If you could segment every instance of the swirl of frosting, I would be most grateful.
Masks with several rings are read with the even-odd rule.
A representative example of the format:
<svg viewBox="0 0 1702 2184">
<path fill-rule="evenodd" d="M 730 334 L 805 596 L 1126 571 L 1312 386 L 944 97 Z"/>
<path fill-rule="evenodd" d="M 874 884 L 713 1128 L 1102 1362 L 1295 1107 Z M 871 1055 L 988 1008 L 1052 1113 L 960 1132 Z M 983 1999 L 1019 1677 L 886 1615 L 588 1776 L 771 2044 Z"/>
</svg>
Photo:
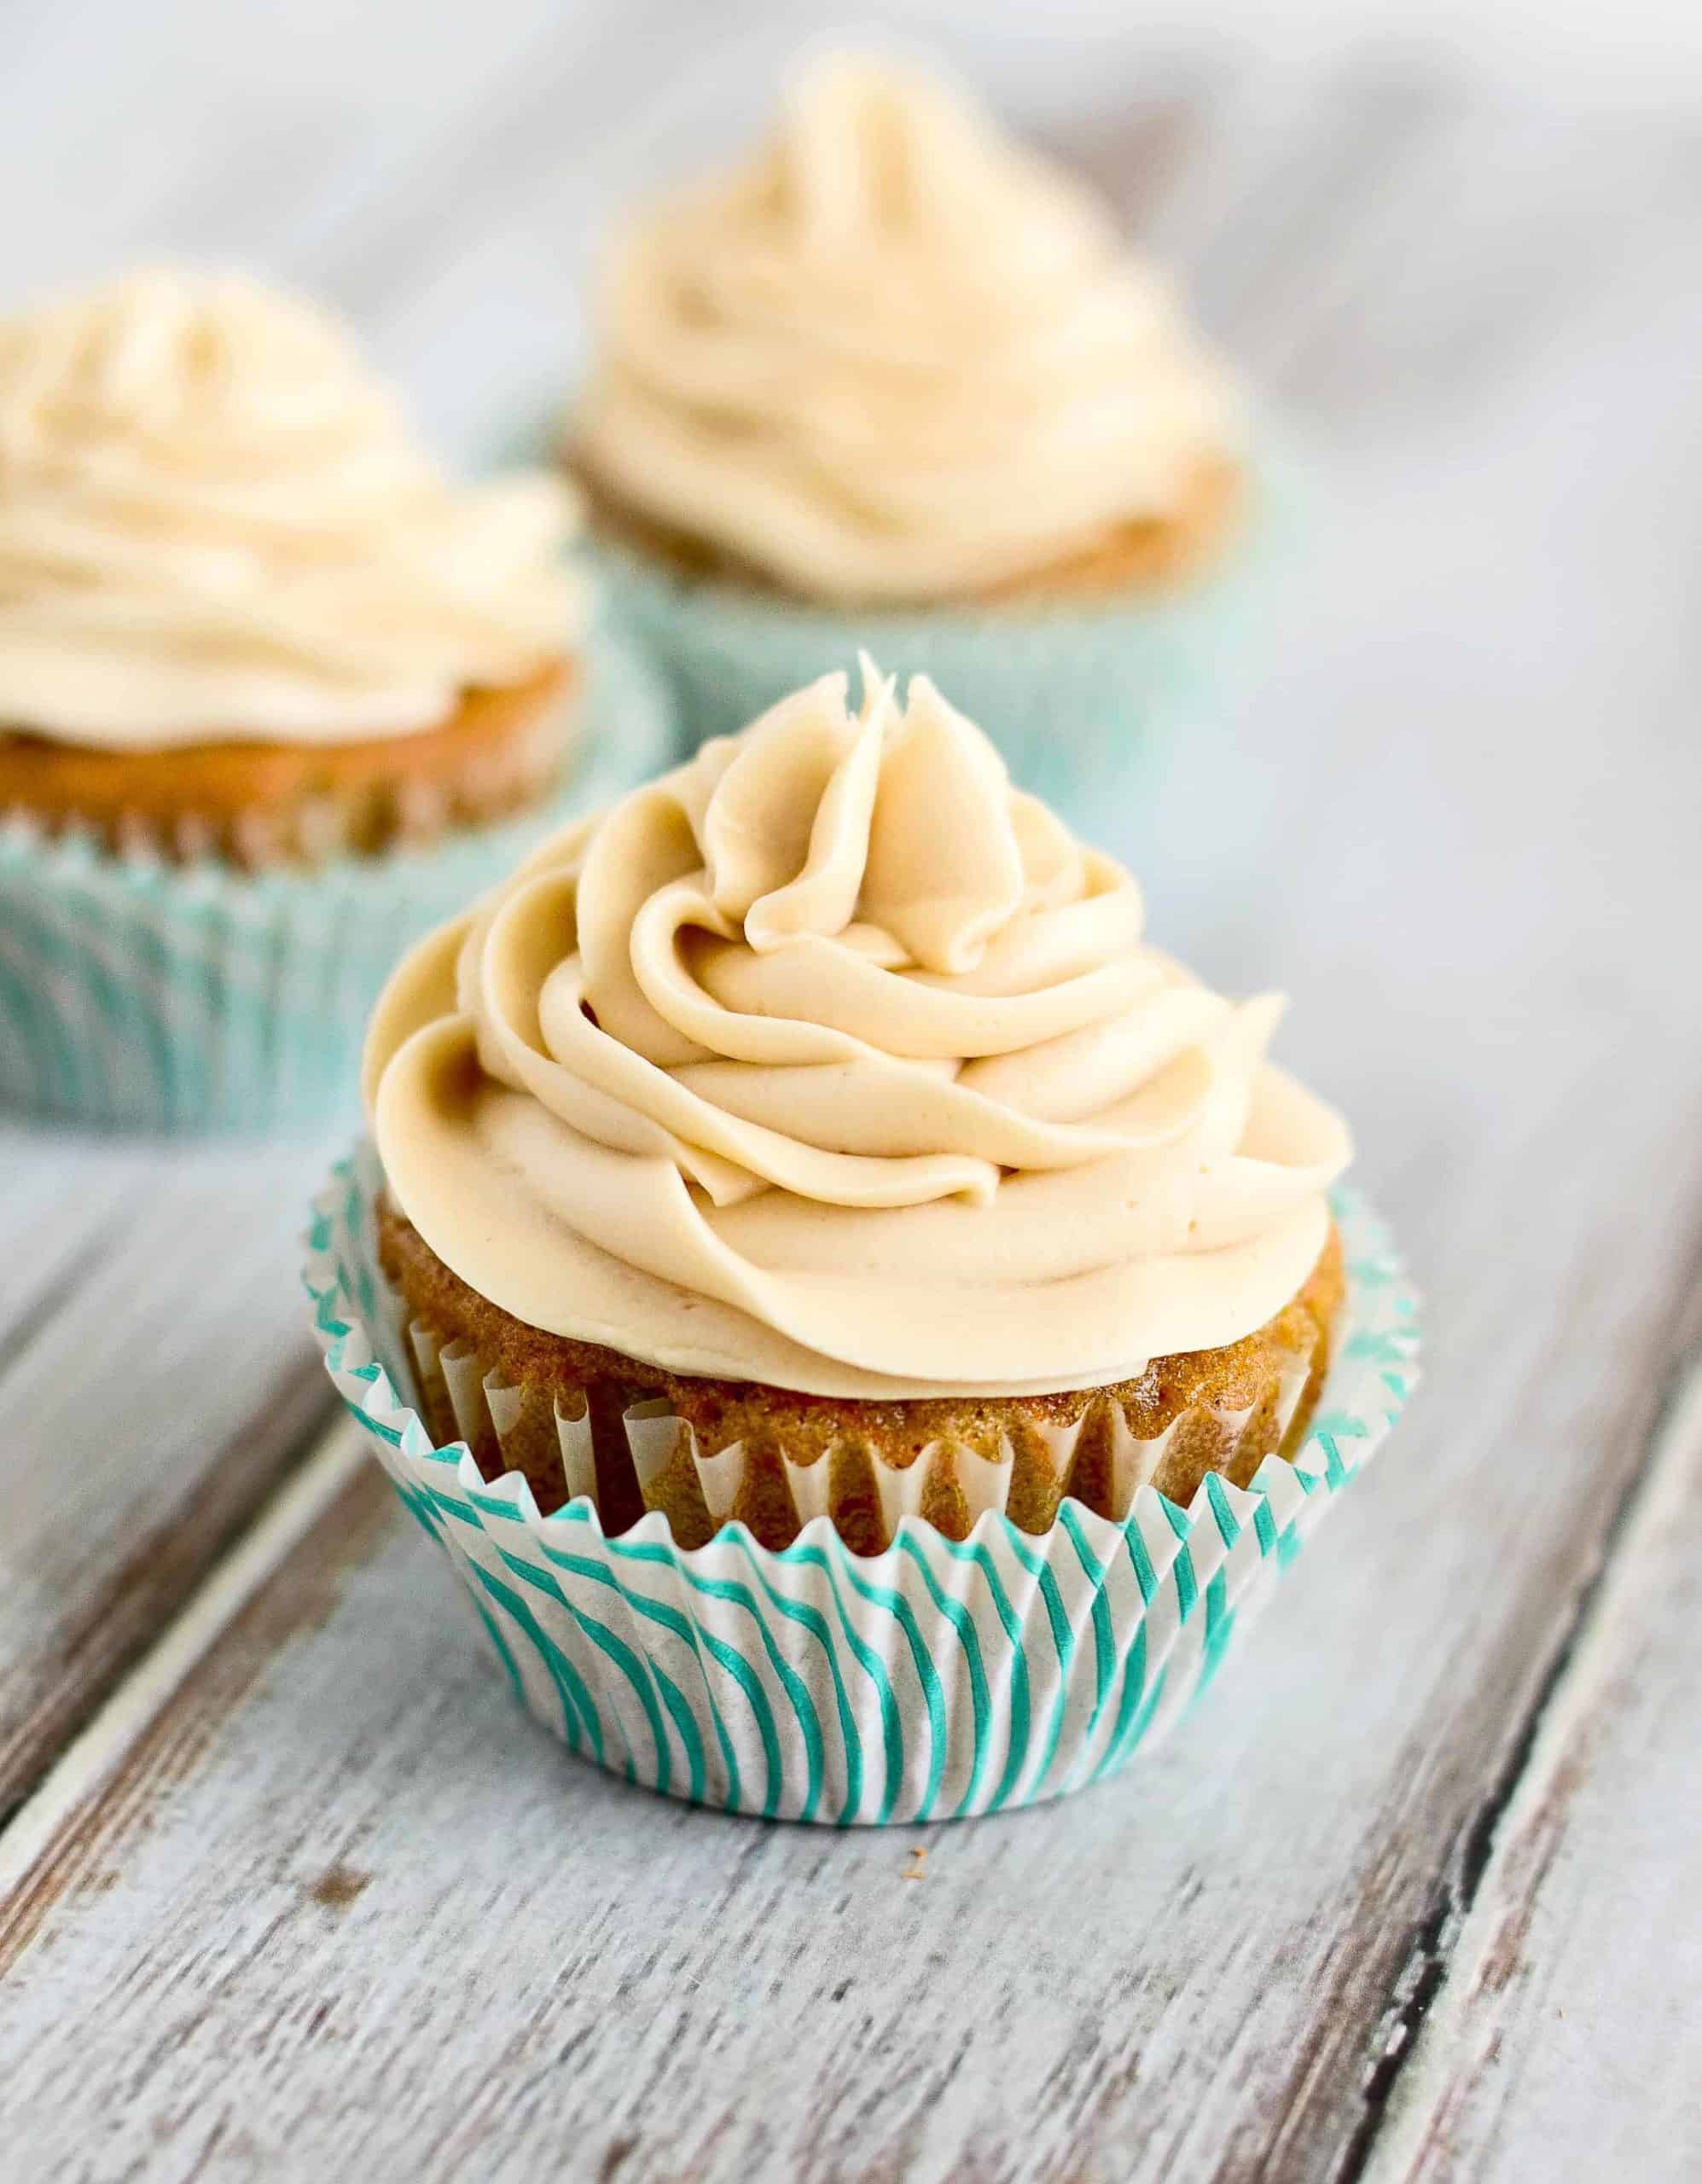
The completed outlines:
<svg viewBox="0 0 1702 2184">
<path fill-rule="evenodd" d="M 1153 1356 L 1224 1345 L 1264 1323 L 1304 1285 L 1328 1234 L 1325 1190 L 1351 1154 L 1340 1119 L 1262 1058 L 1281 1002 L 1231 1004 L 1142 943 L 1140 891 L 1112 860 L 1077 844 L 1041 804 L 1014 789 L 993 746 L 919 677 L 903 705 L 865 662 L 865 700 L 851 713 L 844 675 L 829 675 L 676 771 L 547 845 L 477 910 L 423 942 L 393 977 L 369 1034 L 366 1092 L 391 1192 L 428 1244 L 458 1275 L 520 1320 L 677 1370 L 856 1397 L 1061 1391 L 1132 1376 Z"/>
<path fill-rule="evenodd" d="M 342 741 L 429 728 L 450 716 L 468 688 L 520 682 L 566 648 L 580 614 L 577 584 L 560 559 L 574 518 L 570 496 L 541 475 L 453 491 L 415 444 L 392 400 L 328 316 L 244 279 L 145 270 L 88 293 L 0 323 L 0 733 L 9 727 L 96 747 L 146 750 L 211 740 Z"/>
<path fill-rule="evenodd" d="M 672 195 L 618 236 L 601 294 L 602 357 L 574 424 L 578 452 L 590 475 L 640 514 L 715 545 L 791 590 L 828 600 L 924 603 L 1017 578 L 1087 549 L 1130 522 L 1176 514 L 1205 465 L 1224 460 L 1236 435 L 1235 406 L 1222 375 L 1193 342 L 1160 279 L 1125 250 L 1102 208 L 1073 181 L 998 136 L 985 116 L 943 88 L 870 63 L 841 57 L 806 73 L 784 108 L 775 137 L 747 170 Z"/>
</svg>

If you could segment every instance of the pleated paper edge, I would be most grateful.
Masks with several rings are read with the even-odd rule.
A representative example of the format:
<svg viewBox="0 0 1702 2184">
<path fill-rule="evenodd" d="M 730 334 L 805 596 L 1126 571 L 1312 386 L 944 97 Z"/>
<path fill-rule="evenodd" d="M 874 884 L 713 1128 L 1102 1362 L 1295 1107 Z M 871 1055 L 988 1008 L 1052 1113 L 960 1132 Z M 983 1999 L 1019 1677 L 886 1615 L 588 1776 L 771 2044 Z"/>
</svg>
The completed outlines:
<svg viewBox="0 0 1702 2184">
<path fill-rule="evenodd" d="M 666 1567 L 680 1595 L 750 1577 L 776 1606 L 799 1563 L 834 1572 L 845 1585 L 901 1592 L 911 1563 L 929 1569 L 929 1548 L 956 1568 L 979 1567 L 990 1554 L 1008 1575 L 1027 1571 L 1020 1654 L 1043 1600 L 1058 1643 L 1056 1577 L 1097 1568 L 1069 1631 L 1072 1645 L 1098 1623 L 1105 1582 L 1124 1554 L 1152 1572 L 1153 1589 L 1122 1637 L 1124 1691 L 1135 1651 L 1142 1653 L 1141 1704 L 1125 1738 L 1121 1708 L 1112 1736 L 1095 1738 L 1107 1693 L 1103 1683 L 1085 1734 L 1060 1750 L 1072 1659 L 1062 1654 L 1051 1742 L 990 1798 L 974 1781 L 951 1813 L 934 1809 L 931 1794 L 901 1804 L 890 1780 L 886 1802 L 871 1811 L 847 1789 L 838 1814 L 818 1809 L 819 1796 L 781 1773 L 758 1803 L 735 1786 L 709 1797 L 665 1780 L 665 1734 L 656 1728 L 651 1768 L 628 1744 L 622 1764 L 598 1748 L 587 1755 L 648 1787 L 731 1809 L 807 1821 L 914 1823 L 1037 1803 L 1113 1774 L 1159 1741 L 1214 1676 L 1218 1662 L 1339 1490 L 1377 1453 L 1417 1379 L 1417 1304 L 1380 1220 L 1355 1192 L 1339 1193 L 1336 1206 L 1347 1250 L 1348 1293 L 1333 1362 L 1302 1449 L 1292 1462 L 1270 1455 L 1246 1490 L 1209 1473 L 1185 1512 L 1147 1486 L 1120 1524 L 1066 1498 L 1050 1531 L 1035 1538 L 996 1512 L 984 1513 L 964 1542 L 948 1542 L 921 1519 L 903 1515 L 888 1547 L 872 1557 L 854 1555 L 824 1516 L 812 1519 L 788 1548 L 765 1549 L 738 1523 L 694 1550 L 675 1548 L 665 1517 L 653 1511 L 613 1541 L 584 1499 L 543 1518 L 520 1474 L 485 1481 L 464 1443 L 438 1447 L 381 1362 L 366 1321 L 387 1310 L 370 1270 L 354 1275 L 340 1255 L 363 1213 L 362 1149 L 340 1165 L 316 1205 L 305 1281 L 328 1370 L 410 1509 L 448 1552 L 520 1699 L 575 1751 L 601 1722 L 595 1699 L 537 1687 L 537 1664 L 508 1645 L 480 1591 L 503 1597 L 503 1572 L 551 1581 L 493 1535 L 498 1527 L 559 1566 L 593 1565 L 632 1612 L 622 1564 Z M 492 1571 L 470 1553 L 462 1533 L 487 1536 Z M 400 1322 L 388 1329 L 394 1355 L 405 1356 Z M 1158 1623 L 1159 1648 L 1145 1648 L 1147 1623 Z M 508 1600 L 526 1623 L 526 1603 L 510 1593 Z M 898 1782 L 909 1773 L 909 1751 L 899 1757 Z"/>
</svg>

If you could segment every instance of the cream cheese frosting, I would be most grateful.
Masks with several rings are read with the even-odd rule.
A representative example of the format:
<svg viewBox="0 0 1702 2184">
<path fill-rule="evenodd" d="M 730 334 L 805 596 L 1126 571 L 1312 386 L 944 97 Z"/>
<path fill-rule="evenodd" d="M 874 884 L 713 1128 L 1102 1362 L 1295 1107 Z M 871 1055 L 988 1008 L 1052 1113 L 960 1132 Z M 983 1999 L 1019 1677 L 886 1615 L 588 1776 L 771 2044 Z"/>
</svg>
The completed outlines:
<svg viewBox="0 0 1702 2184">
<path fill-rule="evenodd" d="M 1234 455 L 1239 406 L 1223 372 L 1191 337 L 1164 282 L 1120 240 L 1103 207 L 1072 178 L 998 134 L 984 113 L 946 87 L 875 62 L 841 55 L 817 63 L 794 86 L 770 142 L 736 172 L 670 194 L 616 235 L 600 293 L 601 360 L 572 428 L 579 461 L 623 502 L 646 517 L 717 546 L 787 589 L 821 600 L 922 604 L 1021 577 L 1089 549 L 1130 522 L 1176 515 L 1205 466 Z"/>
<path fill-rule="evenodd" d="M 441 1260 L 487 1299 L 539 1329 L 599 1343 L 665 1368 L 859 1399 L 1063 1391 L 1136 1376 L 1153 1356 L 1226 1345 L 1265 1323 L 1304 1286 L 1329 1233 L 1326 1191 L 1351 1153 L 1342 1120 L 1263 1058 L 1281 1003 L 1221 998 L 1142 940 L 1142 900 L 1133 878 L 1014 786 L 991 744 L 919 676 L 905 700 L 866 664 L 863 701 L 851 710 L 845 676 L 829 675 L 660 780 L 548 843 L 477 909 L 423 941 L 393 976 L 368 1036 L 366 1098 L 392 1195 Z"/>
<path fill-rule="evenodd" d="M 539 474 L 453 489 L 415 443 L 395 402 L 328 315 L 242 278 L 159 268 L 0 322 L 0 734 L 9 727 L 94 748 L 154 750 L 206 741 L 346 741 L 433 727 L 451 715 L 467 688 L 519 683 L 568 648 L 583 619 L 578 582 L 561 559 L 576 516 L 571 491 Z"/>
</svg>

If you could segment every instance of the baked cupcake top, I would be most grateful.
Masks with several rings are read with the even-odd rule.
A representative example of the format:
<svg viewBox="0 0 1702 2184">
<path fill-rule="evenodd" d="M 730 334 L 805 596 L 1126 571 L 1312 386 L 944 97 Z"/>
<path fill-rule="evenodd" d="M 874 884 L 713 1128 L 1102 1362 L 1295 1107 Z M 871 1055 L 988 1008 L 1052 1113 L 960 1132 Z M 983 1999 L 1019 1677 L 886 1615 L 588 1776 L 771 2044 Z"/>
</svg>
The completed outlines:
<svg viewBox="0 0 1702 2184">
<path fill-rule="evenodd" d="M 1236 406 L 1221 373 L 1191 339 L 1161 279 L 1129 252 L 1104 209 L 1072 178 L 997 134 L 988 116 L 939 84 L 843 55 L 806 72 L 785 102 L 775 134 L 750 164 L 645 208 L 613 241 L 598 302 L 601 356 L 572 427 L 575 454 L 595 484 L 641 517 L 716 547 L 790 591 L 827 601 L 926 604 L 1020 578 L 1089 549 L 1125 525 L 1176 515 L 1207 466 L 1223 462 L 1237 435 Z"/>
<path fill-rule="evenodd" d="M 1063 1391 L 1136 1376 L 1152 1356 L 1226 1345 L 1263 1325 L 1303 1287 L 1329 1231 L 1325 1191 L 1351 1157 L 1341 1119 L 1263 1058 L 1281 1003 L 1223 1000 L 1141 940 L 1142 899 L 1132 878 L 1012 785 L 994 747 L 920 677 L 904 701 L 866 664 L 863 706 L 849 710 L 846 677 L 831 674 L 685 765 L 543 845 L 502 889 L 420 945 L 393 975 L 368 1037 L 366 1095 L 392 1194 L 439 1258 L 493 1304 L 543 1331 L 600 1343 L 664 1368 L 851 1398 Z"/>
<path fill-rule="evenodd" d="M 0 322 L 0 734 L 9 728 L 94 748 L 151 750 L 205 741 L 339 742 L 426 729 L 446 719 L 468 688 L 520 682 L 568 648 L 581 620 L 578 584 L 560 559 L 574 520 L 572 497 L 558 481 L 532 474 L 472 488 L 451 488 L 416 444 L 392 399 L 328 315 L 241 277 L 152 269 Z"/>
</svg>

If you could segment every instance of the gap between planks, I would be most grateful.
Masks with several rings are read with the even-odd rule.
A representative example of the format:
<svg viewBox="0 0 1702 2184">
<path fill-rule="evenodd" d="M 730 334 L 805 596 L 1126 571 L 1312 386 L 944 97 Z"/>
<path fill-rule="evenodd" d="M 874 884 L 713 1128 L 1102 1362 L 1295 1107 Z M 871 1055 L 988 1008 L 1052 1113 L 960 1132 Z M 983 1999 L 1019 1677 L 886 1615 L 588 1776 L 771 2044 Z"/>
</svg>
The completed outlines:
<svg viewBox="0 0 1702 2184">
<path fill-rule="evenodd" d="M 1651 1461 L 1614 1540 L 1610 1560 L 1584 1605 L 1562 1674 L 1547 1695 L 1523 1770 L 1496 1821 L 1481 1876 L 1457 1917 L 1444 1979 L 1409 2045 L 1385 2108 L 1383 2125 L 1359 2174 L 1363 2184 L 1408 2184 L 1438 2157 L 1438 2132 L 1446 2126 L 1453 2091 L 1484 2042 L 1473 2030 L 1473 2012 L 1504 1939 L 1508 1902 L 1519 1893 L 1508 1879 L 1520 1848 L 1564 1796 L 1565 1777 L 1577 1763 L 1577 1737 L 1623 1670 L 1622 1631 L 1641 1606 L 1649 1565 L 1693 1502 L 1702 1450 L 1702 1356 L 1693 1356 L 1654 1432 Z"/>
<path fill-rule="evenodd" d="M 76 1815 L 94 1802 L 136 1742 L 180 1684 L 369 1459 L 362 1427 L 347 1414 L 340 1414 L 319 1437 L 311 1451 L 222 1563 L 216 1566 L 162 1635 L 54 1764 L 0 1833 L 0 1913 Z"/>
<path fill-rule="evenodd" d="M 1420 1926 L 1392 1987 L 1380 2053 L 1367 2078 L 1362 2118 L 1333 2173 L 1331 2184 L 1411 2184 L 1432 2153 L 1454 2083 L 1473 2044 L 1470 2011 L 1502 1926 L 1507 1902 L 1501 1885 L 1513 1856 L 1534 1820 L 1558 1793 L 1580 1725 L 1616 1672 L 1623 1626 L 1636 1610 L 1649 1558 L 1694 1494 L 1694 1469 L 1702 1427 L 1702 1243 L 1688 1256 L 1664 1374 L 1639 1467 L 1606 1532 L 1597 1568 L 1582 1588 L 1512 1745 L 1507 1763 L 1453 1850 L 1439 1879 L 1434 1908 Z"/>
</svg>

